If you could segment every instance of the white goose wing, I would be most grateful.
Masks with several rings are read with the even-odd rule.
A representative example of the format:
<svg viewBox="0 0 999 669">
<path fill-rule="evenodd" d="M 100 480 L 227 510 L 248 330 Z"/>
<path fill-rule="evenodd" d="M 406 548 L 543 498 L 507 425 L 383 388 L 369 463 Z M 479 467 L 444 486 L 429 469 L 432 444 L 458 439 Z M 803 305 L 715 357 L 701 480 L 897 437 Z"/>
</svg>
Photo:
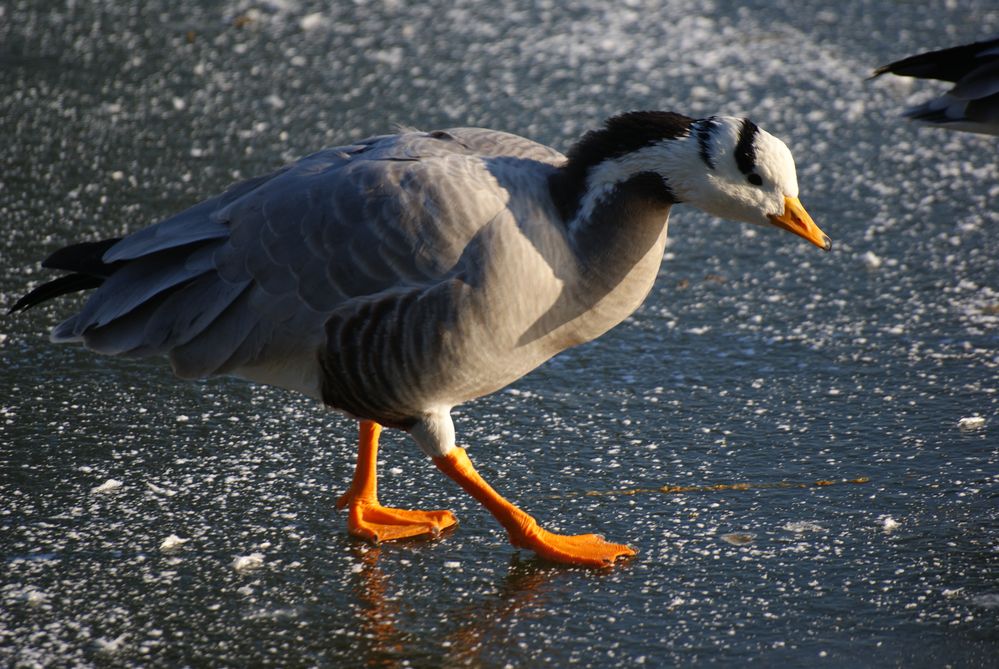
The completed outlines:
<svg viewBox="0 0 999 669">
<path fill-rule="evenodd" d="M 120 264 L 79 313 L 54 329 L 54 340 L 80 340 L 97 351 L 121 355 L 168 354 L 178 376 L 203 377 L 261 366 L 276 367 L 307 359 L 313 363 L 324 336 L 324 324 L 331 313 L 393 291 L 424 290 L 454 272 L 466 246 L 480 228 L 504 210 L 512 196 L 488 170 L 483 157 L 509 155 L 553 165 L 565 159 L 555 151 L 514 135 L 477 128 L 375 137 L 356 144 L 322 150 L 268 176 L 247 181 L 168 220 L 124 238 L 104 253 L 103 262 Z M 299 381 L 283 384 L 302 389 Z"/>
</svg>

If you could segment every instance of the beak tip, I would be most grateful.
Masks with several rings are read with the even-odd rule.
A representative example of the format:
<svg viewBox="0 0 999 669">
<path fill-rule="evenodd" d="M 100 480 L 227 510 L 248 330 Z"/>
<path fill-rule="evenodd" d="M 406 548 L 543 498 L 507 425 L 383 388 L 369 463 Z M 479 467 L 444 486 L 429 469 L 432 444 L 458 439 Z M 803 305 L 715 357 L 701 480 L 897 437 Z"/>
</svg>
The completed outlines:
<svg viewBox="0 0 999 669">
<path fill-rule="evenodd" d="M 832 242 L 828 235 L 822 234 L 822 238 L 823 244 L 822 246 L 823 250 L 827 252 L 831 250 Z"/>
</svg>

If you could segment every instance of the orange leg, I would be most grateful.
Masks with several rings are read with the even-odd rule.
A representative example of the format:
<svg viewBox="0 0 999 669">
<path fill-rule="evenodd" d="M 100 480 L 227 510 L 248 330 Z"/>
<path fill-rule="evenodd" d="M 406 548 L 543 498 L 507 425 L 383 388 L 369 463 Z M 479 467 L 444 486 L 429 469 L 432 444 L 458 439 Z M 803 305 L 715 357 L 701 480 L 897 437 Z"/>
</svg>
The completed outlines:
<svg viewBox="0 0 999 669">
<path fill-rule="evenodd" d="M 435 536 L 444 530 L 456 524 L 456 517 L 449 511 L 423 511 L 399 509 L 381 506 L 377 497 L 377 451 L 381 425 L 372 421 L 360 421 L 358 459 L 352 483 L 348 491 L 340 497 L 336 505 L 339 510 L 349 506 L 348 530 L 353 535 L 375 542 L 427 535 Z"/>
<path fill-rule="evenodd" d="M 591 534 L 568 536 L 551 533 L 539 527 L 535 519 L 506 500 L 478 475 L 463 448 L 456 447 L 445 456 L 434 458 L 434 464 L 488 509 L 507 531 L 511 542 L 515 546 L 532 550 L 545 559 L 563 563 L 599 567 L 612 565 L 618 557 L 635 555 L 636 551 L 629 546 L 607 542 L 597 535 Z"/>
</svg>

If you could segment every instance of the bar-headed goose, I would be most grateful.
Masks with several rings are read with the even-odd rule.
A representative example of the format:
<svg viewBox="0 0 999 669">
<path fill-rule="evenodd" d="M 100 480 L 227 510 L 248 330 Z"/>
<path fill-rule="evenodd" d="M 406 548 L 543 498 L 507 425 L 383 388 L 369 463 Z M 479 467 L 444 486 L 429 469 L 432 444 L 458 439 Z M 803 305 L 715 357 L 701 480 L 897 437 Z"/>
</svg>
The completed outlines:
<svg viewBox="0 0 999 669">
<path fill-rule="evenodd" d="M 718 117 L 696 120 L 672 112 L 623 113 L 583 136 L 565 155 L 529 139 L 489 129 L 467 128 L 377 136 L 315 153 L 266 176 L 248 180 L 171 218 L 122 238 L 71 245 L 52 254 L 42 265 L 70 273 L 34 289 L 12 308 L 17 311 L 65 293 L 96 287 L 79 312 L 53 329 L 53 342 L 78 342 L 97 352 L 121 356 L 166 355 L 178 377 L 197 378 L 228 374 L 301 392 L 360 421 L 359 455 L 353 483 L 337 505 L 349 508 L 349 532 L 374 541 L 436 533 L 456 523 L 449 511 L 413 511 L 384 507 L 377 501 L 376 454 L 381 425 L 406 431 L 442 471 L 483 504 L 508 531 L 511 542 L 557 562 L 601 566 L 635 551 L 592 535 L 564 536 L 547 532 L 481 480 L 455 439 L 451 407 L 503 388 L 564 349 L 595 339 L 630 315 L 649 293 L 662 261 L 670 207 L 681 202 L 725 218 L 788 230 L 827 250 L 830 244 L 799 202 L 794 162 L 787 146 L 746 119 Z"/>
</svg>

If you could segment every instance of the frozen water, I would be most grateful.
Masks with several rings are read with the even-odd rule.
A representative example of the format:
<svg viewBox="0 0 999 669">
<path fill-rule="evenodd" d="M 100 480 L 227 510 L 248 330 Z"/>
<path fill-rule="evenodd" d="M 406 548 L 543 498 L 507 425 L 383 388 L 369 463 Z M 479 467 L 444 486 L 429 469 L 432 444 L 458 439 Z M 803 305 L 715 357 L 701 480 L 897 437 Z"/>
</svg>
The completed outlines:
<svg viewBox="0 0 999 669">
<path fill-rule="evenodd" d="M 793 533 L 822 532 L 826 530 L 822 526 L 816 523 L 807 521 L 793 521 L 784 525 L 783 529 Z"/>
<path fill-rule="evenodd" d="M 796 156 L 802 202 L 835 243 L 827 255 L 780 231 L 736 226 L 676 207 L 660 279 L 640 311 L 598 342 L 566 352 L 508 390 L 456 410 L 459 439 L 488 480 L 556 532 L 597 532 L 641 549 L 635 559 L 608 572 L 555 568 L 514 549 L 485 511 L 445 480 L 398 432 L 386 431 L 381 494 L 390 505 L 454 509 L 461 526 L 439 540 L 370 546 L 350 540 L 333 505 L 352 479 L 355 427 L 296 396 L 226 380 L 176 382 L 163 362 L 108 359 L 48 343 L 46 332 L 76 304 L 71 297 L 4 321 L 0 354 L 0 665 L 45 666 L 507 666 L 811 665 L 822 657 L 832 666 L 990 666 L 999 652 L 999 454 L 993 429 L 999 402 L 999 173 L 995 138 L 926 129 L 900 120 L 897 113 L 935 87 L 898 78 L 866 79 L 873 67 L 899 57 L 999 33 L 995 0 L 931 3 L 630 0 L 626 2 L 170 1 L 134 3 L 13 0 L 0 7 L 0 298 L 5 305 L 46 277 L 37 261 L 66 242 L 118 235 L 153 222 L 229 185 L 321 147 L 409 124 L 429 128 L 473 123 L 523 133 L 562 148 L 605 116 L 627 109 L 672 109 L 694 115 L 745 114 L 787 142 Z M 263 568 L 236 571 L 233 558 L 257 554 Z M 189 540 L 176 551 L 159 550 L 171 534 Z M 90 494 L 107 481 L 125 482 L 109 494 Z M 961 429 L 960 418 L 982 419 L 979 429 Z M 723 536 L 752 536 L 751 542 L 732 546 Z"/>
</svg>

